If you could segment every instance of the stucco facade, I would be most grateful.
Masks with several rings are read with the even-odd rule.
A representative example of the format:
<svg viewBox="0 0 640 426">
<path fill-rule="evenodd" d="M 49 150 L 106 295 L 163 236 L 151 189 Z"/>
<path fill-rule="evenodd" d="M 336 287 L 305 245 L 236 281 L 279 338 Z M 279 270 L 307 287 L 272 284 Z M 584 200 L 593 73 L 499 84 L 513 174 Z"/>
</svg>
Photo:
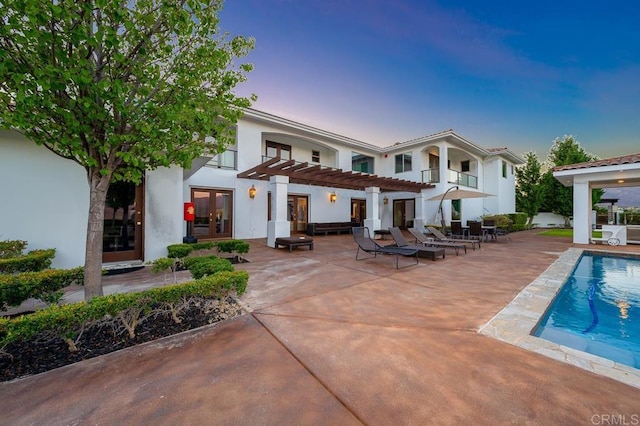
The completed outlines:
<svg viewBox="0 0 640 426">
<path fill-rule="evenodd" d="M 490 149 L 479 146 L 450 130 L 388 147 L 380 147 L 254 110 L 247 110 L 237 125 L 236 143 L 225 154 L 194 161 L 194 167 L 189 170 L 174 167 L 148 171 L 144 184 L 144 204 L 134 225 L 143 227 L 141 260 L 148 261 L 166 255 L 166 245 L 180 242 L 187 231 L 183 216 L 183 202 L 194 202 L 198 216 L 192 230 L 200 239 L 233 238 L 243 239 L 264 238 L 271 242 L 277 236 L 304 231 L 307 223 L 356 221 L 374 229 L 439 223 L 438 201 L 428 200 L 454 185 L 495 195 L 491 197 L 461 200 L 460 220 L 477 219 L 486 214 L 512 213 L 515 209 L 515 179 L 513 167 L 524 162 L 506 148 Z M 73 162 L 60 158 L 10 130 L 0 133 L 0 191 L 4 201 L 0 207 L 0 239 L 22 239 L 30 241 L 29 248 L 57 248 L 54 267 L 69 267 L 83 264 L 88 204 L 88 187 L 84 170 Z M 413 191 L 382 191 L 375 185 L 342 185 L 293 183 L 281 176 L 259 179 L 243 178 L 238 175 L 265 162 L 275 154 L 292 163 L 318 165 L 327 170 L 334 169 L 427 184 L 424 189 Z M 446 223 L 451 220 L 451 201 L 443 203 Z M 253 199 L 248 195 L 251 187 L 256 189 Z"/>
</svg>

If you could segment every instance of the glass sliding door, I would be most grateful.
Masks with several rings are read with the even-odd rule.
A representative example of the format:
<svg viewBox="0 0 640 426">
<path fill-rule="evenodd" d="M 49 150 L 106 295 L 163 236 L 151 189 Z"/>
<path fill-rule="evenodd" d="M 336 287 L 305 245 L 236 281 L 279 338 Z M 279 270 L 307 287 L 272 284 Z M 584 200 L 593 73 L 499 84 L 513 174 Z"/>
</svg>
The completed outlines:
<svg viewBox="0 0 640 426">
<path fill-rule="evenodd" d="M 191 199 L 195 206 L 195 217 L 193 231 L 194 237 L 201 239 L 224 238 L 232 238 L 233 223 L 232 225 L 233 211 L 233 192 L 229 190 L 209 189 L 197 189 L 193 188 L 191 194 Z"/>
</svg>

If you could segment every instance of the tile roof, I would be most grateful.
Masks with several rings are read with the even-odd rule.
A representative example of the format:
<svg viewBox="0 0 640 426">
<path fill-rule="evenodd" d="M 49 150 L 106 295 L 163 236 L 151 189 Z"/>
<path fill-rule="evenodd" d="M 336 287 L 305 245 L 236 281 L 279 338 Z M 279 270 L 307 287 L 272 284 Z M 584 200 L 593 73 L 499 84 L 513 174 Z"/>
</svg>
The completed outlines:
<svg viewBox="0 0 640 426">
<path fill-rule="evenodd" d="M 592 161 L 561 166 L 554 167 L 552 171 L 557 171 L 572 170 L 588 168 L 610 166 L 616 165 L 627 164 L 640 163 L 640 153 L 636 153 L 623 156 L 606 159 Z"/>
</svg>

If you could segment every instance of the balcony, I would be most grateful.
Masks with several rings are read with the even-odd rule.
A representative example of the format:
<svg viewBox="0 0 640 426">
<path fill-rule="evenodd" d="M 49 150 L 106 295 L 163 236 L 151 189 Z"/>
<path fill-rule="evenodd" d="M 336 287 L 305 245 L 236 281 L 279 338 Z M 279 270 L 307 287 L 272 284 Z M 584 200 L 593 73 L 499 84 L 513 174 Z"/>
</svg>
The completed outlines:
<svg viewBox="0 0 640 426">
<path fill-rule="evenodd" d="M 439 168 L 434 168 L 430 169 L 422 170 L 422 182 L 425 183 L 438 183 L 440 182 L 439 175 Z"/>
<path fill-rule="evenodd" d="M 478 188 L 478 180 L 477 176 L 475 176 L 465 173 L 449 169 L 448 172 L 448 182 L 454 184 L 467 187 L 474 188 Z"/>
<path fill-rule="evenodd" d="M 227 150 L 223 152 L 215 155 L 207 164 L 207 166 L 218 168 L 225 169 L 237 170 L 237 151 L 233 150 Z"/>
</svg>

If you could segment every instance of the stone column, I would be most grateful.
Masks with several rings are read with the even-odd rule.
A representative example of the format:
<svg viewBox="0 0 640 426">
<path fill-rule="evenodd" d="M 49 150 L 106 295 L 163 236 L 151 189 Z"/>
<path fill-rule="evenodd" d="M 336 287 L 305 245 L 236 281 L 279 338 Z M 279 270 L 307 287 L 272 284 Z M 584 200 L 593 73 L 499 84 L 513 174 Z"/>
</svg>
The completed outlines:
<svg viewBox="0 0 640 426">
<path fill-rule="evenodd" d="M 366 210 L 367 216 L 364 222 L 364 226 L 368 228 L 372 237 L 373 235 L 373 231 L 380 229 L 381 225 L 380 214 L 380 188 L 376 187 L 369 187 L 365 188 L 366 200 Z"/>
<path fill-rule="evenodd" d="M 268 223 L 267 236 L 267 245 L 271 247 L 275 247 L 275 239 L 281 237 L 290 237 L 290 223 L 288 220 L 287 201 L 289 177 L 285 176 L 273 176 L 270 178 L 271 204 L 271 219 Z"/>
</svg>

